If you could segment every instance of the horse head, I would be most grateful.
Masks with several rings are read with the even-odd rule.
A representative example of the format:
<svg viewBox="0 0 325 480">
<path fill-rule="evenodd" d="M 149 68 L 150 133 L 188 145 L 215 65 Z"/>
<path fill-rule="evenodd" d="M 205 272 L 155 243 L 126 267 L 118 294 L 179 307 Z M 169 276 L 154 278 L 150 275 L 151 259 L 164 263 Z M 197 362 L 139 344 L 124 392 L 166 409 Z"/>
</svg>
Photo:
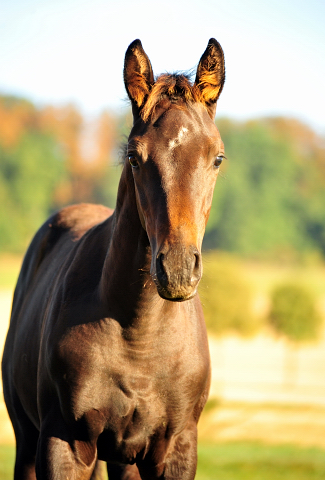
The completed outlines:
<svg viewBox="0 0 325 480">
<path fill-rule="evenodd" d="M 126 52 L 124 68 L 124 79 L 126 90 L 131 101 L 134 121 L 127 145 L 126 157 L 127 167 L 132 173 L 134 183 L 136 203 L 140 220 L 147 233 L 152 253 L 151 274 L 156 284 L 159 295 L 165 299 L 176 301 L 188 300 L 196 294 L 198 284 L 202 275 L 201 246 L 211 206 L 214 187 L 221 163 L 224 157 L 224 147 L 214 120 L 217 100 L 222 90 L 225 78 L 224 58 L 222 48 L 215 39 L 211 39 L 199 62 L 194 83 L 185 75 L 175 74 L 164 74 L 155 79 L 150 61 L 143 49 L 140 41 L 135 39 Z"/>
</svg>

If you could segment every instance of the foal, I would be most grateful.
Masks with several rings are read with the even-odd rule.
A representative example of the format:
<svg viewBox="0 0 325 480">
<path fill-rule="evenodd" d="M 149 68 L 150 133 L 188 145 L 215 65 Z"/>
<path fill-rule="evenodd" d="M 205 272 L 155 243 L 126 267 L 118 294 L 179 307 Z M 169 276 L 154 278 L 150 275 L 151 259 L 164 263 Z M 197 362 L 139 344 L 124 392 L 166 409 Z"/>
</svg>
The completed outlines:
<svg viewBox="0 0 325 480">
<path fill-rule="evenodd" d="M 223 51 L 216 39 L 211 39 L 199 62 L 194 85 L 183 75 L 162 75 L 155 80 L 150 62 L 138 39 L 127 48 L 124 69 L 124 82 L 132 107 L 134 123 L 130 134 L 114 212 L 102 206 L 82 204 L 65 208 L 50 218 L 36 234 L 26 254 L 15 292 L 11 319 L 2 362 L 5 401 L 15 431 L 17 446 L 15 480 L 73 480 L 88 480 L 100 474 L 102 461 L 107 462 L 109 480 L 194 480 L 197 460 L 197 423 L 208 395 L 210 376 L 210 363 L 206 330 L 197 288 L 202 272 L 201 245 L 211 205 L 214 186 L 224 154 L 222 141 L 214 122 L 216 102 L 222 90 L 225 76 Z"/>
</svg>

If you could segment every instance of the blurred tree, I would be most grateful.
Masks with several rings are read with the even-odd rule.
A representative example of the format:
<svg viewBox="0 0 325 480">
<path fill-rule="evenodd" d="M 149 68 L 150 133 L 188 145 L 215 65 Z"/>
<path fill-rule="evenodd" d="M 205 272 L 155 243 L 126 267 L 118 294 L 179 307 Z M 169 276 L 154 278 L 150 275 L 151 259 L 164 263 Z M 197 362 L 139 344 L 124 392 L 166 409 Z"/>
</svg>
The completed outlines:
<svg viewBox="0 0 325 480">
<path fill-rule="evenodd" d="M 0 96 L 0 199 L 4 207 L 0 214 L 0 250 L 18 250 L 23 248 L 35 231 L 50 213 L 64 205 L 81 201 L 104 203 L 114 207 L 119 173 L 119 169 L 113 166 L 112 158 L 116 147 L 116 122 L 113 116 L 106 112 L 92 122 L 89 129 L 89 122 L 85 122 L 78 110 L 71 105 L 59 108 L 49 107 L 38 109 L 24 99 L 12 97 Z"/>
<path fill-rule="evenodd" d="M 321 249 L 325 252 L 323 245 L 325 234 L 325 217 L 323 208 L 325 197 L 325 176 L 320 174 L 321 167 L 325 169 L 325 151 L 320 141 L 309 129 L 298 122 L 292 122 L 281 119 L 268 119 L 243 123 L 235 123 L 228 120 L 219 120 L 217 123 L 225 145 L 227 159 L 224 163 L 216 188 L 205 240 L 205 248 L 218 248 L 239 253 L 248 256 L 274 255 L 280 252 L 293 250 L 300 251 L 315 248 Z M 297 146 L 295 136 L 300 137 L 301 147 Z"/>
<path fill-rule="evenodd" d="M 311 247 L 318 249 L 325 255 L 325 213 L 324 209 L 325 201 L 325 139 L 320 137 L 308 127 L 295 119 L 281 118 L 272 118 L 267 120 L 268 127 L 272 129 L 273 134 L 279 136 L 289 144 L 294 155 L 295 162 L 300 168 L 300 174 L 296 181 L 296 188 L 298 192 L 299 226 L 308 240 Z"/>
<path fill-rule="evenodd" d="M 20 140 L 21 136 L 29 130 L 34 128 L 37 123 L 37 111 L 33 104 L 24 99 L 16 98 L 18 97 L 0 95 L 0 143 L 4 148 L 8 149 L 17 145 Z"/>
<path fill-rule="evenodd" d="M 23 134 L 17 145 L 7 150 L 0 145 L 0 200 L 3 207 L 0 211 L 0 250 L 18 251 L 26 247 L 31 235 L 37 230 L 55 206 L 54 201 L 54 195 L 57 184 L 65 176 L 63 157 L 54 140 L 50 137 L 34 132 Z"/>
<path fill-rule="evenodd" d="M 321 318 L 316 309 L 315 304 L 315 300 L 310 291 L 303 286 L 296 283 L 291 282 L 278 285 L 271 294 L 271 307 L 269 315 L 269 321 L 271 325 L 277 333 L 284 335 L 293 342 L 297 342 L 317 339 L 320 332 L 321 322 Z"/>
<path fill-rule="evenodd" d="M 296 384 L 298 369 L 298 358 L 297 353 L 298 345 L 302 342 L 318 339 L 322 323 L 322 319 L 315 307 L 315 299 L 312 294 L 306 287 L 294 282 L 288 282 L 277 286 L 273 291 L 271 295 L 271 306 L 268 318 L 269 323 L 275 332 L 284 336 L 287 341 L 284 358 L 284 384 L 289 388 Z"/>
<path fill-rule="evenodd" d="M 112 161 L 112 153 L 116 140 L 115 119 L 107 112 L 103 112 L 98 119 L 86 122 L 84 120 L 76 108 L 70 105 L 62 108 L 47 107 L 40 114 L 42 129 L 56 138 L 65 154 L 68 177 L 57 193 L 57 201 L 62 205 L 69 203 L 88 202 L 106 202 L 105 188 L 103 191 L 103 179 L 111 183 L 108 178 L 109 167 Z M 113 184 L 117 183 L 114 178 Z M 109 193 L 107 197 L 111 200 Z"/>
</svg>

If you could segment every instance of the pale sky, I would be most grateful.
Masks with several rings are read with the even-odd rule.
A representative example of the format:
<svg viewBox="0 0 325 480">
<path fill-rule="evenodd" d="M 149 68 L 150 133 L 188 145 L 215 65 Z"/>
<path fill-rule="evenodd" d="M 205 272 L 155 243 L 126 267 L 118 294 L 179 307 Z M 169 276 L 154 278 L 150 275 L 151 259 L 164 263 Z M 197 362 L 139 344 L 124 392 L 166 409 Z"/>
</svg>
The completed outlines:
<svg viewBox="0 0 325 480">
<path fill-rule="evenodd" d="M 320 133 L 325 135 L 325 0 L 185 0 L 166 0 L 162 1 L 132 0 L 0 0 L 0 92 L 25 96 L 40 105 L 51 103 L 58 104 L 73 102 L 87 114 L 93 115 L 106 108 L 114 109 L 120 114 L 125 108 L 125 95 L 122 75 L 124 56 L 127 47 L 135 38 L 139 38 L 152 63 L 155 74 L 169 71 L 194 69 L 211 37 L 215 37 L 224 48 L 226 63 L 226 83 L 218 105 L 217 115 L 241 119 L 270 115 L 282 115 L 293 116 L 309 124 Z"/>
</svg>

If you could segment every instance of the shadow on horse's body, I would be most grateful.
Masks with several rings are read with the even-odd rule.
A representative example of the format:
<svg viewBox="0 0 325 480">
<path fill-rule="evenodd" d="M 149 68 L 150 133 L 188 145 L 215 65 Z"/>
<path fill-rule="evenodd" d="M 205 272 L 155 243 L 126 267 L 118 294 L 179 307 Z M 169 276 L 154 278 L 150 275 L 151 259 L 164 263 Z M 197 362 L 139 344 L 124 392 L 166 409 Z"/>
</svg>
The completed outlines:
<svg viewBox="0 0 325 480">
<path fill-rule="evenodd" d="M 196 472 L 197 444 L 197 422 L 207 398 L 210 379 L 210 363 L 206 331 L 197 289 L 201 274 L 201 246 L 219 166 L 223 157 L 223 145 L 214 121 L 216 102 L 224 84 L 224 62 L 222 49 L 216 40 L 211 39 L 199 63 L 194 85 L 183 75 L 161 75 L 155 82 L 150 62 L 139 40 L 133 41 L 126 53 L 124 71 L 125 86 L 132 104 L 134 123 L 127 145 L 126 159 L 121 177 L 115 212 L 101 206 L 83 204 L 66 208 L 49 219 L 36 234 L 26 254 L 15 292 L 11 319 L 2 362 L 5 400 L 15 432 L 17 444 L 15 480 L 44 480 L 89 479 L 100 475 L 101 460 L 107 462 L 109 480 L 134 479 L 193 480 Z"/>
</svg>

